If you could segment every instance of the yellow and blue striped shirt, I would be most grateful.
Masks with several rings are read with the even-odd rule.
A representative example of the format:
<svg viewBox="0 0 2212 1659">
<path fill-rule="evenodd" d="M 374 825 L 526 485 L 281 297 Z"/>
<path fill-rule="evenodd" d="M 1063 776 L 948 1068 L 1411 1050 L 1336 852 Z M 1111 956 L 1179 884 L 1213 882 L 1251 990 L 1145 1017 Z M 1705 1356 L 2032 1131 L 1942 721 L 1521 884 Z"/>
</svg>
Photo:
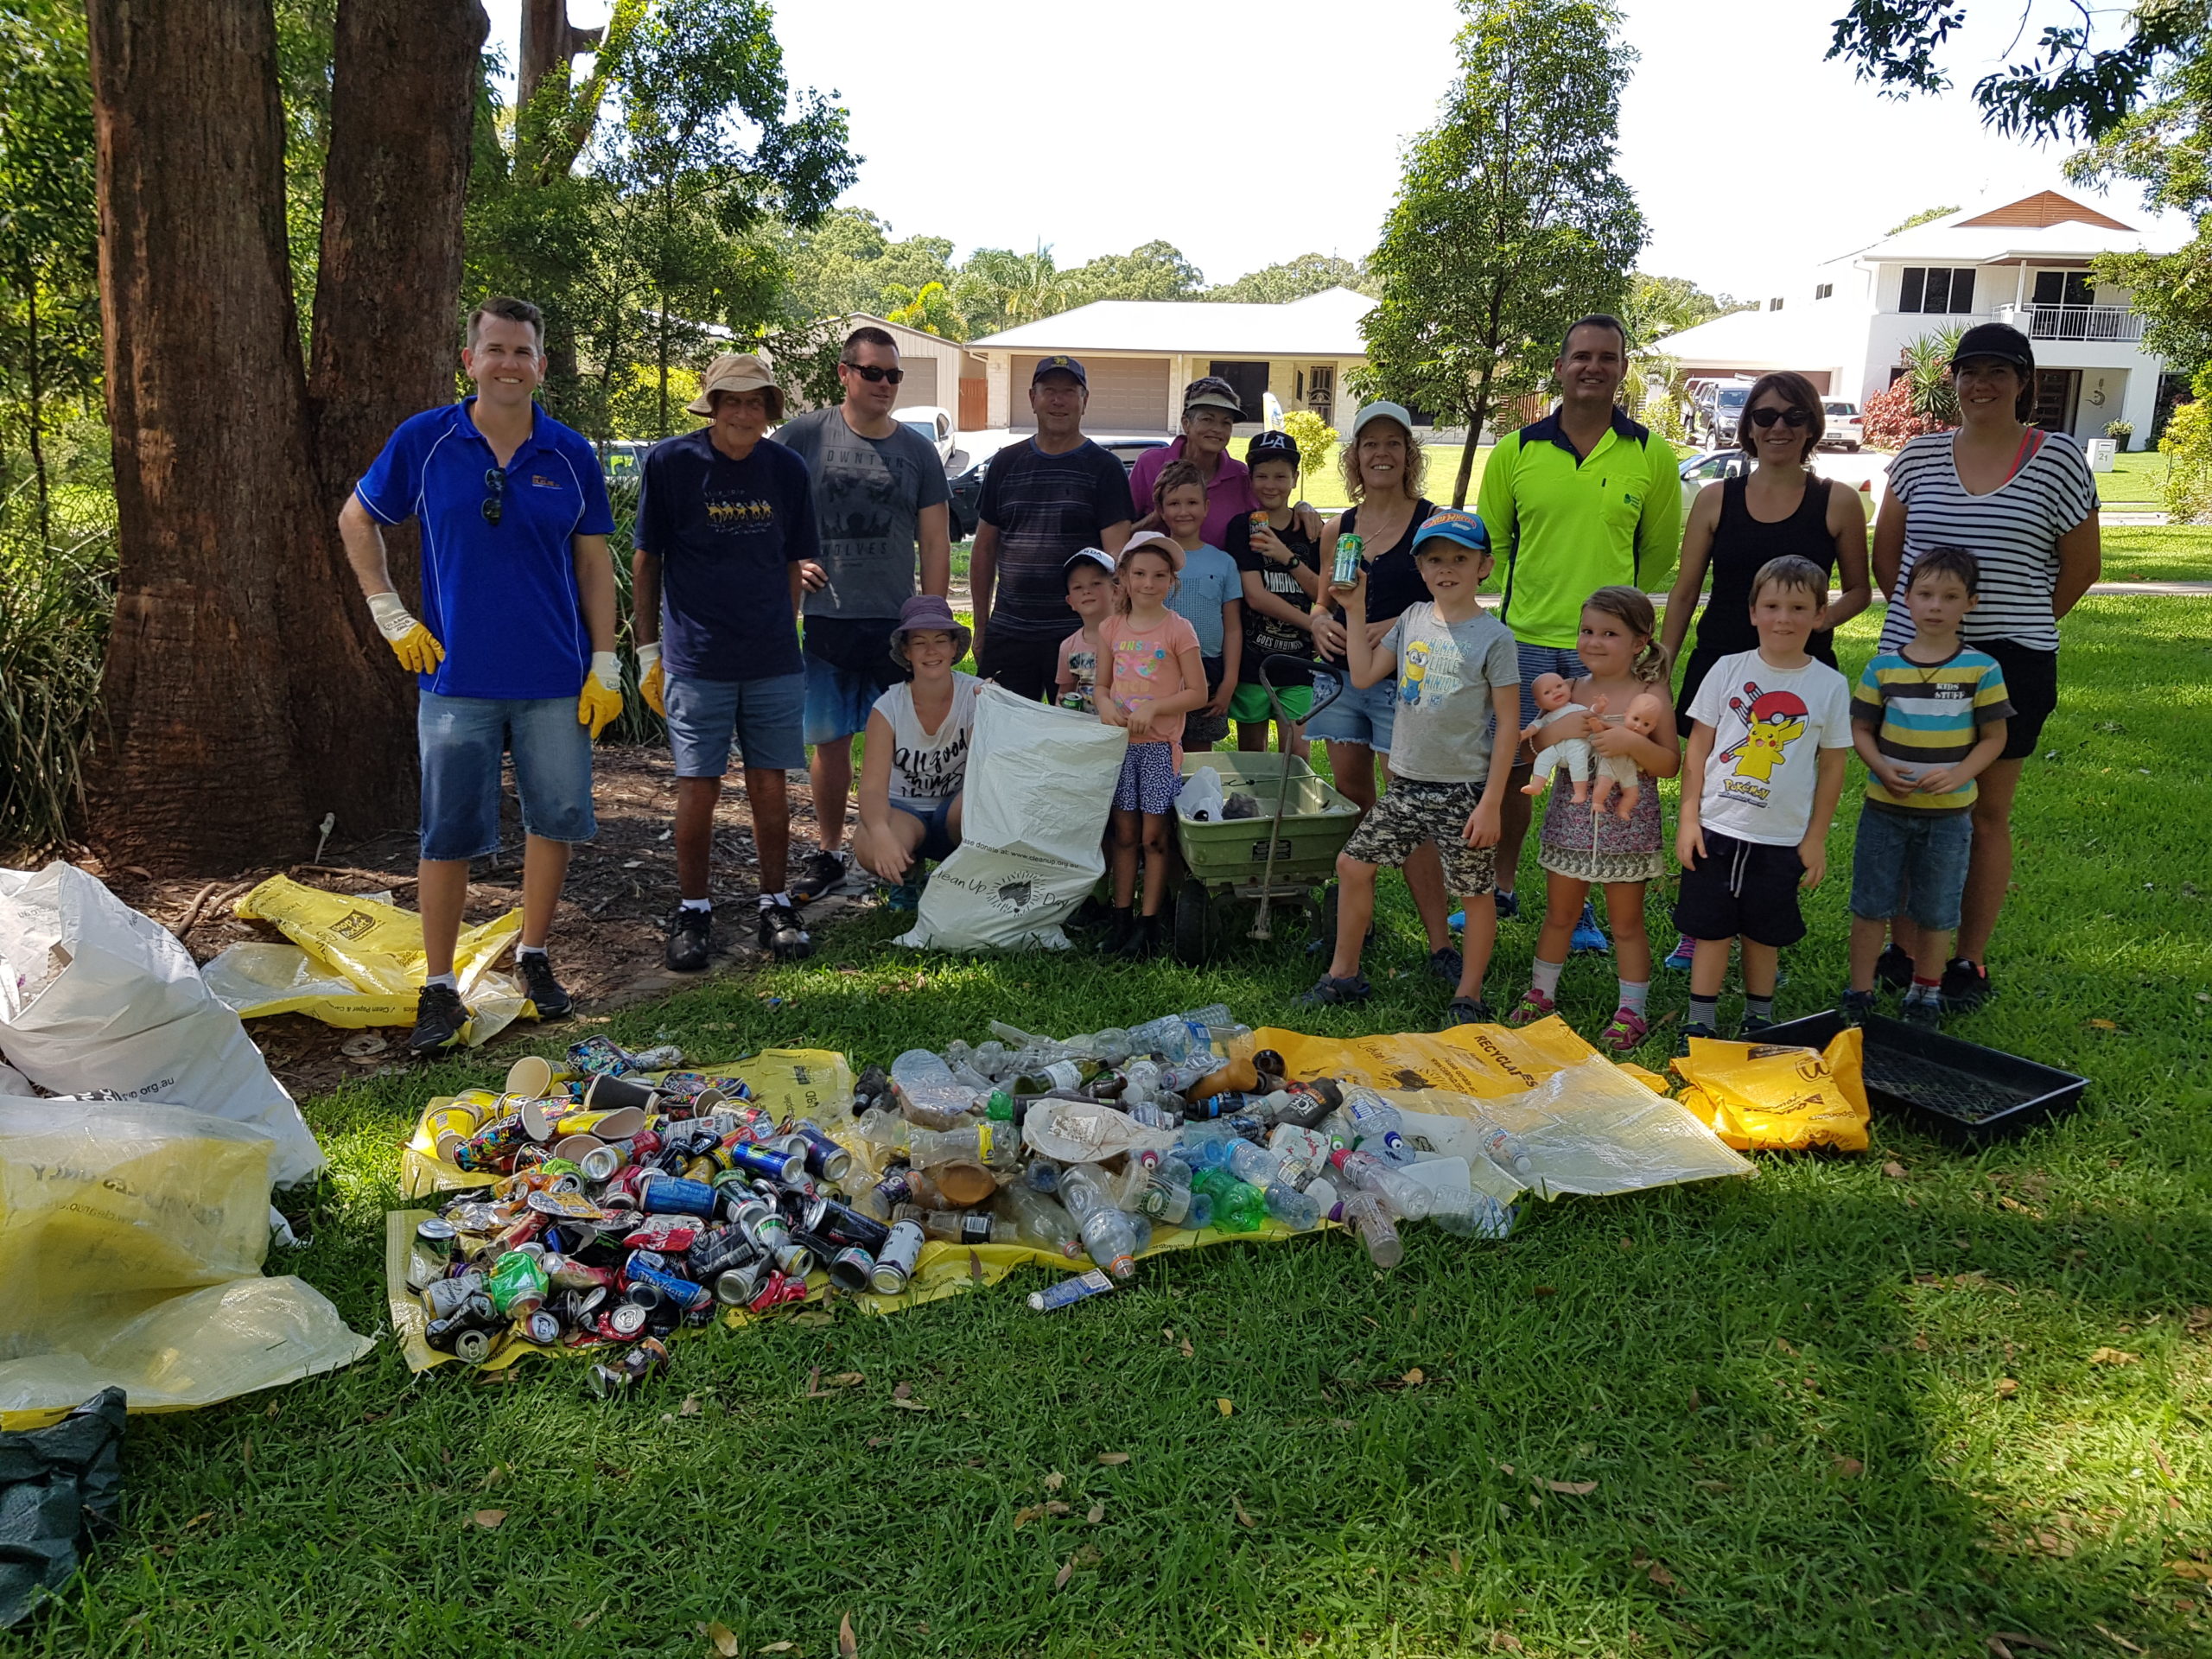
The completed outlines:
<svg viewBox="0 0 2212 1659">
<path fill-rule="evenodd" d="M 1923 773 L 1963 761 L 1975 747 L 1984 726 L 2009 718 L 2013 713 L 1999 665 L 1987 654 L 1964 646 L 1940 664 L 1917 664 L 1897 652 L 1878 652 L 1866 664 L 1853 696 L 1853 721 L 1877 728 L 1876 747 L 1885 759 L 1910 772 Z M 1890 808 L 1916 812 L 1954 813 L 1970 809 L 1979 793 L 1974 780 L 1938 796 L 1916 791 L 1901 796 L 1888 790 L 1878 777 L 1869 777 L 1866 799 Z"/>
</svg>

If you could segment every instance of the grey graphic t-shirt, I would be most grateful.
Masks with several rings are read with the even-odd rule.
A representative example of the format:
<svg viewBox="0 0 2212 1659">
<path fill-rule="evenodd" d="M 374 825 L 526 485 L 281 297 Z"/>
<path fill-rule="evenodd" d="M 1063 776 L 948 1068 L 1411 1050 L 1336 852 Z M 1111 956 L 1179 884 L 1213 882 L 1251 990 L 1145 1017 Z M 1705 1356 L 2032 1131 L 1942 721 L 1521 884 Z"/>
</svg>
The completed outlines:
<svg viewBox="0 0 2212 1659">
<path fill-rule="evenodd" d="M 921 435 L 900 423 L 888 437 L 866 438 L 853 432 L 838 407 L 799 415 L 778 429 L 775 440 L 798 453 L 808 464 L 827 587 L 805 596 L 804 609 L 808 617 L 896 618 L 905 601 L 918 592 L 918 519 L 921 509 L 949 499 L 949 486 L 938 451 Z"/>
</svg>

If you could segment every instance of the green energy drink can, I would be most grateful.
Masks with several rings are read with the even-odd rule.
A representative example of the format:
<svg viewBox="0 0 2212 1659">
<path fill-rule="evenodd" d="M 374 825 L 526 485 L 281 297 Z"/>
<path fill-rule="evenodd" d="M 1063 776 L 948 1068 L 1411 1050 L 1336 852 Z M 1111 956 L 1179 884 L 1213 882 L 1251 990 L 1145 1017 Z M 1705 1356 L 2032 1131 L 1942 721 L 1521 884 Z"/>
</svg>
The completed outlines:
<svg viewBox="0 0 2212 1659">
<path fill-rule="evenodd" d="M 1336 546 L 1331 583 L 1332 589 L 1340 592 L 1349 592 L 1356 586 L 1361 564 L 1363 548 L 1363 539 L 1353 532 L 1339 535 Z"/>
</svg>

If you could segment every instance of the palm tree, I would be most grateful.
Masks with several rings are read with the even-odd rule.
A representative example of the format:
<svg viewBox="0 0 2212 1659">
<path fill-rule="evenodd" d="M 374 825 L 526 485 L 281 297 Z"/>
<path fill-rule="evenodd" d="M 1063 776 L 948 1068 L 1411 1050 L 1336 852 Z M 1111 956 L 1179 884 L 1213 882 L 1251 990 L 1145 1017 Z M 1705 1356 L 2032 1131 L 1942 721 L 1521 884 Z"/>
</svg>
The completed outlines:
<svg viewBox="0 0 2212 1659">
<path fill-rule="evenodd" d="M 1955 385 L 1949 376 L 1949 365 L 1965 330 L 1964 325 L 1948 325 L 1912 340 L 1901 349 L 1901 358 L 1914 414 L 1946 427 L 1959 426 L 1961 418 Z"/>
</svg>

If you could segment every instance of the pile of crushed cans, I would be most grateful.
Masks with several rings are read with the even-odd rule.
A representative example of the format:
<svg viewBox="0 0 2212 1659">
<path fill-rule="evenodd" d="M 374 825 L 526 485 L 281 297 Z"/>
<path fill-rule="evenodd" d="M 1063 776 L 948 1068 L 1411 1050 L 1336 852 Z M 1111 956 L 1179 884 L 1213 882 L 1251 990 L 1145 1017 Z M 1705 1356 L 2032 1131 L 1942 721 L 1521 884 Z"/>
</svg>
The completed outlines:
<svg viewBox="0 0 2212 1659">
<path fill-rule="evenodd" d="M 516 1062 L 500 1094 L 481 1090 L 434 1108 L 424 1122 L 442 1160 L 484 1178 L 416 1228 L 409 1279 L 427 1309 L 429 1347 L 481 1364 L 509 1332 L 537 1345 L 612 1350 L 590 1372 L 594 1389 L 610 1396 L 669 1363 L 664 1337 L 733 1308 L 763 1313 L 807 1299 L 810 1283 L 892 1297 L 906 1292 L 925 1243 L 1020 1245 L 1092 1267 L 1028 1298 L 1039 1312 L 1068 1305 L 1130 1278 L 1159 1226 L 1254 1232 L 1271 1223 L 1300 1232 L 1334 1221 L 1354 1231 L 1379 1268 L 1400 1260 L 1399 1222 L 1427 1218 L 1460 1236 L 1504 1237 L 1514 1215 L 1469 1180 L 1466 1160 L 1439 1160 L 1407 1144 L 1397 1110 L 1374 1091 L 1326 1077 L 1296 1080 L 1218 1005 L 1065 1040 L 1036 1037 L 995 1022 L 988 1042 L 906 1052 L 856 1080 L 849 1118 L 779 1122 L 736 1081 L 682 1070 L 677 1050 L 628 1053 L 601 1036 L 572 1046 L 565 1080 L 536 1057 Z M 1484 1150 L 1502 1170 L 1526 1173 L 1527 1153 L 1501 1128 Z"/>
</svg>

